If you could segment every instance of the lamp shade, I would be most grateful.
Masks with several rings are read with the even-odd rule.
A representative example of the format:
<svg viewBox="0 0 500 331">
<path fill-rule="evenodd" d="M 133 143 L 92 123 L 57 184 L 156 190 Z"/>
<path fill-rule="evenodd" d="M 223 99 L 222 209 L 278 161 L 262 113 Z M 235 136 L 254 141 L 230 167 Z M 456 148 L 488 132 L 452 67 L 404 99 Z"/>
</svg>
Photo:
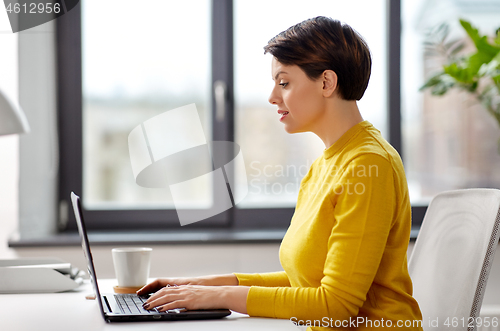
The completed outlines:
<svg viewBox="0 0 500 331">
<path fill-rule="evenodd" d="M 27 119 L 25 115 L 18 104 L 16 103 L 0 90 L 0 135 L 5 135 L 21 133 L 26 133 L 30 131 L 29 125 Z"/>
</svg>

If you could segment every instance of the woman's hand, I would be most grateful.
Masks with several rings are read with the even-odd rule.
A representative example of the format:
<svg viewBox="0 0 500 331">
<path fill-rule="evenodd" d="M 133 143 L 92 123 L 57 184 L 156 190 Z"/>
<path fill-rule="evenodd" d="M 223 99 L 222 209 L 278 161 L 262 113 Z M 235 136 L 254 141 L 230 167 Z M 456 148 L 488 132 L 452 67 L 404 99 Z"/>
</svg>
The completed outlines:
<svg viewBox="0 0 500 331">
<path fill-rule="evenodd" d="M 163 287 L 151 296 L 144 305 L 144 309 L 151 309 L 155 308 L 160 312 L 177 308 L 186 308 L 187 310 L 210 309 L 220 309 L 227 308 L 242 313 L 246 313 L 246 303 L 249 287 L 243 286 L 210 286 L 188 285 Z"/>
<path fill-rule="evenodd" d="M 226 275 L 222 275 L 208 276 L 188 278 L 164 278 L 158 279 L 144 286 L 144 287 L 137 291 L 137 295 L 144 295 L 156 292 L 161 289 L 169 285 L 171 286 L 180 285 L 192 285 L 215 286 L 234 286 L 238 285 L 237 277 L 233 274 Z"/>
</svg>

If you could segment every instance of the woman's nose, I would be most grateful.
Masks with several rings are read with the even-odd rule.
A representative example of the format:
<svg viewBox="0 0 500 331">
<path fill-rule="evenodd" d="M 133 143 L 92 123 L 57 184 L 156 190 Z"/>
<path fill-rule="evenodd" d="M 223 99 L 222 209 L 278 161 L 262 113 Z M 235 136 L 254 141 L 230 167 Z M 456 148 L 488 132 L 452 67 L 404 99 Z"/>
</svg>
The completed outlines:
<svg viewBox="0 0 500 331">
<path fill-rule="evenodd" d="M 276 88 L 273 88 L 270 95 L 268 99 L 269 103 L 270 103 L 274 105 L 279 103 L 280 101 L 280 96 L 279 98 L 277 91 L 276 93 Z"/>
</svg>

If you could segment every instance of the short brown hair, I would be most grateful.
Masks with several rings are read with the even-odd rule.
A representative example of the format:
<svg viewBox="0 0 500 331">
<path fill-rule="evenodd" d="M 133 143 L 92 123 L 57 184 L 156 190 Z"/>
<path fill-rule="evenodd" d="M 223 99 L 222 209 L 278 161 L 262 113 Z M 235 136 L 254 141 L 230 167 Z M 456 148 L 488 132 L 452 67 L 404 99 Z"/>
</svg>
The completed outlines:
<svg viewBox="0 0 500 331">
<path fill-rule="evenodd" d="M 371 70 L 371 58 L 369 49 L 366 43 L 360 35 L 348 25 L 327 17 L 320 16 L 306 20 L 291 27 L 272 38 L 264 48 L 265 53 L 270 53 L 281 63 L 285 65 L 298 65 L 310 79 L 315 80 L 326 70 L 332 70 L 338 75 L 338 91 L 341 98 L 347 100 L 359 100 L 363 96 L 369 81 Z"/>
</svg>

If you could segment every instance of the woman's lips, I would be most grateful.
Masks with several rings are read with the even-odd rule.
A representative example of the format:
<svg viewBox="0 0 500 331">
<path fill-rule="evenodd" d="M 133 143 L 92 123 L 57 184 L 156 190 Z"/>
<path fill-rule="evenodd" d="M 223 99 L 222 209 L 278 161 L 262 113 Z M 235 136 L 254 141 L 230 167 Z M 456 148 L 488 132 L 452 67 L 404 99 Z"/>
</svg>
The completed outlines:
<svg viewBox="0 0 500 331">
<path fill-rule="evenodd" d="M 282 115 L 280 119 L 280 121 L 284 121 L 282 120 L 287 116 L 289 112 L 288 111 L 278 110 L 278 114 Z"/>
</svg>

